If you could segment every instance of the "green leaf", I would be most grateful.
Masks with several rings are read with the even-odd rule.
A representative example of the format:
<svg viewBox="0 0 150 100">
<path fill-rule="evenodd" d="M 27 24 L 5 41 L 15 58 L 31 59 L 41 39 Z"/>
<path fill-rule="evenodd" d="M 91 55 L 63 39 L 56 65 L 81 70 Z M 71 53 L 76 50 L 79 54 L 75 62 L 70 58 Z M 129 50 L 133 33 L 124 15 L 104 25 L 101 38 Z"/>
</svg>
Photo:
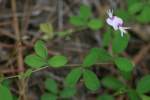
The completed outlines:
<svg viewBox="0 0 150 100">
<path fill-rule="evenodd" d="M 46 89 L 51 92 L 55 94 L 58 92 L 57 84 L 56 81 L 52 80 L 54 79 L 47 78 L 49 79 L 46 79 L 45 83 L 44 81 L 45 87 Z"/>
<path fill-rule="evenodd" d="M 109 55 L 109 53 L 104 50 L 105 49 L 97 48 L 92 48 L 88 54 L 85 58 L 82 65 L 84 67 L 90 67 L 99 61 L 109 61 L 113 58 Z"/>
<path fill-rule="evenodd" d="M 36 55 L 29 55 L 25 57 L 25 63 L 32 68 L 38 68 L 42 67 L 46 65 L 46 61 L 44 60 L 40 57 Z"/>
<path fill-rule="evenodd" d="M 136 19 L 140 22 L 143 23 L 149 23 L 150 21 L 150 15 L 149 10 L 150 12 L 150 7 L 148 6 L 144 6 L 144 7 L 141 13 L 140 12 L 140 16 L 139 14 Z"/>
<path fill-rule="evenodd" d="M 69 98 L 73 97 L 76 93 L 76 88 L 74 87 L 66 87 L 61 91 L 60 96 L 63 98 Z"/>
<path fill-rule="evenodd" d="M 127 80 L 130 80 L 132 77 L 132 71 L 127 71 L 129 72 L 125 71 L 122 71 L 120 70 L 121 75 Z"/>
<path fill-rule="evenodd" d="M 112 76 L 107 76 L 102 79 L 102 83 L 105 87 L 115 90 L 119 90 L 125 87 L 125 86 L 121 81 L 116 78 Z"/>
<path fill-rule="evenodd" d="M 63 67 L 67 62 L 67 58 L 65 56 L 59 55 L 55 55 L 57 56 L 54 56 L 48 60 L 48 62 L 49 66 L 56 67 L 56 68 L 61 67 Z"/>
<path fill-rule="evenodd" d="M 13 100 L 13 97 L 9 89 L 9 88 L 6 87 L 0 84 L 0 98 L 3 100 Z"/>
<path fill-rule="evenodd" d="M 97 48 L 92 48 L 88 54 L 85 58 L 83 62 L 82 66 L 87 67 L 89 67 L 93 65 L 97 62 L 98 56 L 97 54 L 99 53 L 99 49 Z"/>
<path fill-rule="evenodd" d="M 74 30 L 70 29 L 68 30 L 62 31 L 57 33 L 58 36 L 61 37 L 66 37 L 71 35 L 73 31 Z"/>
<path fill-rule="evenodd" d="M 128 45 L 129 38 L 127 34 L 124 34 L 122 38 L 120 31 L 119 33 L 118 30 L 115 34 L 115 36 L 112 42 L 112 49 L 114 53 L 120 53 L 124 51 Z"/>
<path fill-rule="evenodd" d="M 108 47 L 111 41 L 112 37 L 111 38 L 111 33 L 112 32 L 108 31 L 104 33 L 102 40 L 102 44 L 104 47 Z"/>
<path fill-rule="evenodd" d="M 54 37 L 53 28 L 52 24 L 48 23 L 44 23 L 40 24 L 40 31 L 44 32 L 45 33 L 43 37 L 45 39 L 52 39 Z"/>
<path fill-rule="evenodd" d="M 129 90 L 127 94 L 128 94 L 129 100 L 141 100 L 140 96 L 138 94 L 135 90 Z"/>
<path fill-rule="evenodd" d="M 103 22 L 99 19 L 91 19 L 88 23 L 88 27 L 93 30 L 97 30 L 103 27 Z"/>
<path fill-rule="evenodd" d="M 68 87 L 68 85 L 72 87 L 73 86 L 75 86 L 82 74 L 82 72 L 81 68 L 74 68 L 76 69 L 72 69 L 70 73 L 69 73 L 65 79 L 65 83 L 67 84 Z"/>
<path fill-rule="evenodd" d="M 136 91 L 141 94 L 147 93 L 150 92 L 150 75 L 145 75 L 144 77 L 139 80 L 137 84 Z"/>
<path fill-rule="evenodd" d="M 41 97 L 41 100 L 57 100 L 57 96 L 53 94 L 48 93 L 44 93 Z"/>
<path fill-rule="evenodd" d="M 143 9 L 143 4 L 144 3 L 138 2 L 129 7 L 129 13 L 131 14 L 135 14 L 139 12 Z"/>
<path fill-rule="evenodd" d="M 89 6 L 85 5 L 81 5 L 80 8 L 80 17 L 82 17 L 84 19 L 88 19 L 91 15 L 92 14 L 91 9 Z"/>
<path fill-rule="evenodd" d="M 97 100 L 115 100 L 113 96 L 110 95 L 105 93 L 105 94 L 102 95 L 97 98 Z"/>
<path fill-rule="evenodd" d="M 141 0 L 127 0 L 128 7 L 132 6 L 136 3 L 137 3 Z"/>
<path fill-rule="evenodd" d="M 85 85 L 89 90 L 94 91 L 98 89 L 99 89 L 100 85 L 100 82 L 96 75 L 96 74 L 89 70 L 87 70 L 85 69 L 83 73 L 83 77 Z"/>
<path fill-rule="evenodd" d="M 112 56 L 105 50 L 101 48 L 97 48 L 99 49 L 99 53 L 97 53 L 98 58 L 98 62 L 99 61 L 103 62 L 110 61 L 112 60 Z"/>
<path fill-rule="evenodd" d="M 144 95 L 139 96 L 143 99 L 141 100 L 150 100 L 150 96 Z"/>
<path fill-rule="evenodd" d="M 114 59 L 115 63 L 119 70 L 127 72 L 129 72 L 133 70 L 133 65 L 131 61 L 132 60 L 126 59 L 128 58 L 119 57 Z"/>
<path fill-rule="evenodd" d="M 48 52 L 44 42 L 40 40 L 39 40 L 35 43 L 34 47 L 34 51 L 35 49 L 36 54 L 44 59 L 46 59 L 48 56 Z"/>
<path fill-rule="evenodd" d="M 125 21 L 129 21 L 130 20 L 130 16 L 128 12 L 126 10 L 122 9 L 118 9 L 116 13 L 117 16 L 121 18 Z"/>
<path fill-rule="evenodd" d="M 85 24 L 85 20 L 83 19 L 79 16 L 71 16 L 69 20 L 70 23 L 75 26 L 84 26 Z"/>
</svg>

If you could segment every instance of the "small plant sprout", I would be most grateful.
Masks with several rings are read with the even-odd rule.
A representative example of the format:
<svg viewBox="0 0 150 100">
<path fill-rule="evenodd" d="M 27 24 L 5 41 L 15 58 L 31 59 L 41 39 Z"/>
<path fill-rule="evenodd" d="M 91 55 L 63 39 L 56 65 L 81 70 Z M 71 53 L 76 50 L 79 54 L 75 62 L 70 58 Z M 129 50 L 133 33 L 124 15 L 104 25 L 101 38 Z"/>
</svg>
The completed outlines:
<svg viewBox="0 0 150 100">
<path fill-rule="evenodd" d="M 114 30 L 120 30 L 122 38 L 123 36 L 123 34 L 128 32 L 125 30 L 130 28 L 128 27 L 123 27 L 123 20 L 120 18 L 116 16 L 113 16 L 113 10 L 110 10 L 110 8 L 107 12 L 108 16 L 109 16 L 106 20 L 107 24 L 108 24 L 113 27 Z"/>
</svg>

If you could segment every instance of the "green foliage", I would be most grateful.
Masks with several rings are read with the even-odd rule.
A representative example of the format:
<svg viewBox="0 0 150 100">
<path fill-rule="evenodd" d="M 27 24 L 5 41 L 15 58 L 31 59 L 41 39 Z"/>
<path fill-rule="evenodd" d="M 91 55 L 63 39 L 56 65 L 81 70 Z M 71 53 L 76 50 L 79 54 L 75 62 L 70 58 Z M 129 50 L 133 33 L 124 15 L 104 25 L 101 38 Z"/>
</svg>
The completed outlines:
<svg viewBox="0 0 150 100">
<path fill-rule="evenodd" d="M 45 33 L 43 37 L 43 38 L 47 40 L 48 39 L 52 39 L 54 37 L 53 28 L 52 24 L 48 23 L 43 23 L 41 24 L 40 25 L 40 31 Z"/>
<path fill-rule="evenodd" d="M 50 92 L 56 94 L 58 92 L 57 83 L 52 79 L 48 78 L 47 80 L 46 78 L 45 84 L 45 88 Z"/>
<path fill-rule="evenodd" d="M 146 6 L 144 6 L 143 10 L 141 12 L 137 17 L 137 20 L 142 23 L 149 23 L 150 21 L 150 12 L 149 14 L 150 9 L 150 5 Z"/>
<path fill-rule="evenodd" d="M 103 22 L 99 19 L 91 19 L 88 23 L 88 27 L 93 30 L 98 30 L 98 29 L 102 28 L 103 24 Z"/>
<path fill-rule="evenodd" d="M 35 43 L 34 48 L 34 49 L 37 55 L 44 59 L 46 59 L 48 56 L 48 52 L 46 46 L 45 48 L 45 43 L 43 41 L 39 40 Z"/>
<path fill-rule="evenodd" d="M 115 100 L 114 97 L 106 93 L 102 95 L 97 98 L 97 100 Z"/>
<path fill-rule="evenodd" d="M 112 57 L 109 55 L 110 54 L 103 49 L 101 48 L 92 48 L 88 54 L 85 58 L 83 62 L 82 66 L 87 67 L 89 67 L 95 64 L 96 62 L 101 61 L 110 61 Z"/>
<path fill-rule="evenodd" d="M 9 88 L 0 84 L 0 98 L 4 100 L 13 100 L 13 97 Z"/>
<path fill-rule="evenodd" d="M 62 98 L 69 98 L 74 96 L 76 92 L 76 88 L 74 87 L 66 87 L 61 91 L 60 96 Z"/>
<path fill-rule="evenodd" d="M 114 59 L 114 61 L 119 70 L 123 71 L 128 72 L 132 71 L 133 67 L 133 65 L 131 61 L 132 60 L 130 60 L 126 58 L 120 57 L 118 57 Z"/>
<path fill-rule="evenodd" d="M 80 8 L 80 17 L 86 19 L 87 19 L 92 15 L 91 8 L 89 6 L 85 5 L 81 5 Z"/>
<path fill-rule="evenodd" d="M 57 96 L 53 94 L 49 93 L 45 93 L 41 96 L 41 100 L 57 100 Z"/>
<path fill-rule="evenodd" d="M 107 76 L 102 79 L 102 83 L 105 87 L 115 90 L 119 90 L 123 88 L 125 88 L 125 86 L 121 81 L 116 78 L 112 76 Z"/>
<path fill-rule="evenodd" d="M 102 43 L 103 47 L 108 47 L 110 43 L 112 38 L 111 33 L 112 32 L 108 31 L 103 34 Z"/>
<path fill-rule="evenodd" d="M 70 36 L 73 31 L 72 29 L 69 29 L 64 31 L 58 32 L 57 33 L 58 36 L 63 38 L 64 37 Z"/>
<path fill-rule="evenodd" d="M 140 1 L 141 0 L 126 0 L 128 5 L 128 7 L 129 7 Z"/>
<path fill-rule="evenodd" d="M 132 90 L 130 89 L 127 94 L 128 94 L 129 100 L 141 100 L 140 96 L 138 94 L 135 90 Z"/>
<path fill-rule="evenodd" d="M 89 6 L 85 5 L 81 5 L 80 8 L 80 12 L 78 16 L 71 16 L 69 20 L 69 21 L 72 25 L 80 27 L 84 27 L 87 28 L 87 27 L 93 30 L 97 30 L 103 27 L 103 23 L 102 20 L 95 18 L 91 18 L 91 13 L 92 15 L 91 8 Z"/>
<path fill-rule="evenodd" d="M 82 66 L 87 67 L 89 67 L 93 65 L 97 62 L 98 58 L 99 50 L 98 48 L 92 48 L 88 54 L 84 59 Z"/>
<path fill-rule="evenodd" d="M 65 85 L 64 88 L 62 85 L 59 90 L 59 84 L 56 83 L 56 81 L 48 77 L 44 83 L 46 92 L 41 96 L 41 100 L 49 100 L 66 99 L 70 98 L 74 96 L 77 90 L 76 90 L 75 86 L 83 75 L 83 80 L 85 87 L 89 89 L 91 91 L 95 91 L 99 89 L 101 84 L 100 81 L 97 76 L 93 71 L 91 71 L 89 67 L 92 67 L 94 64 L 106 62 L 110 63 L 114 62 L 117 67 L 122 75 L 127 79 L 131 78 L 131 73 L 133 69 L 133 65 L 131 61 L 129 59 L 122 57 L 119 56 L 120 53 L 124 52 L 128 44 L 129 40 L 129 36 L 128 34 L 124 34 L 123 38 L 120 33 L 121 32 L 115 32 L 113 35 L 111 29 L 107 29 L 109 30 L 105 32 L 103 36 L 102 42 L 103 47 L 107 47 L 112 50 L 111 54 L 106 50 L 103 48 L 92 48 L 88 54 L 85 57 L 82 64 L 77 68 L 71 69 L 70 73 L 67 76 L 64 81 Z M 50 57 L 48 55 L 48 51 L 44 42 L 40 40 L 38 40 L 35 44 L 34 46 L 35 54 L 32 54 L 25 57 L 25 63 L 31 67 L 32 68 L 40 68 L 44 66 L 50 66 L 54 68 L 58 68 L 62 67 L 66 65 L 68 61 L 66 57 L 61 55 L 57 55 Z M 145 77 L 140 80 L 137 85 L 136 91 L 131 89 L 128 90 L 128 86 L 124 84 L 119 80 L 116 78 L 112 76 L 107 76 L 103 78 L 102 79 L 102 85 L 107 88 L 111 89 L 115 91 L 114 95 L 119 95 L 122 93 L 127 93 L 128 96 L 130 100 L 140 100 L 139 97 L 139 92 L 141 94 L 149 92 L 150 90 L 149 88 L 147 88 L 150 83 L 150 76 L 146 76 L 146 79 Z M 92 11 L 90 7 L 85 5 L 81 5 L 80 8 L 79 15 L 70 17 L 69 22 L 77 28 L 82 29 L 89 28 L 94 31 L 101 29 L 104 25 L 102 20 L 96 18 L 92 18 Z M 127 0 L 128 5 L 135 5 L 133 6 L 129 6 L 128 11 L 127 13 L 124 9 L 118 9 L 117 14 L 119 16 L 125 20 L 125 21 L 129 21 L 130 19 L 129 15 L 133 15 L 140 14 L 134 18 L 140 22 L 141 22 L 145 23 L 149 21 L 148 16 L 149 16 L 148 11 L 150 11 L 149 6 L 144 6 L 143 8 L 143 3 L 139 3 L 139 1 L 137 0 Z M 64 37 L 69 36 L 73 31 L 74 33 L 74 29 L 72 29 L 60 32 L 55 32 L 58 34 L 54 34 L 52 25 L 47 23 L 45 23 L 40 25 L 40 30 L 45 33 L 45 37 L 48 39 L 52 39 L 55 35 L 62 37 Z M 113 100 L 116 99 L 112 96 L 106 93 L 104 93 L 104 94 L 98 97 L 97 100 Z M 30 69 L 20 75 L 21 78 L 28 77 L 32 74 L 33 69 Z M 112 48 L 109 48 L 109 45 L 112 45 Z M 81 30 L 76 30 L 79 31 Z"/>
<path fill-rule="evenodd" d="M 150 75 L 146 75 L 138 81 L 136 91 L 141 94 L 150 92 Z"/>
<path fill-rule="evenodd" d="M 130 14 L 135 14 L 141 11 L 144 5 L 140 2 L 138 2 L 129 7 L 129 9 L 128 9 Z"/>
<path fill-rule="evenodd" d="M 71 16 L 69 21 L 72 25 L 77 26 L 84 26 L 85 25 L 85 21 L 79 16 Z"/>
<path fill-rule="evenodd" d="M 141 100 L 150 100 L 150 96 L 144 95 L 139 96 L 143 99 Z"/>
<path fill-rule="evenodd" d="M 74 96 L 76 92 L 76 88 L 72 86 L 73 87 L 68 87 L 68 86 L 63 88 L 63 90 L 60 90 L 58 87 L 58 85 L 55 80 L 51 79 L 52 78 L 47 78 L 45 82 L 44 81 L 45 89 L 49 92 L 44 93 L 41 97 L 41 100 L 57 100 L 57 98 L 62 98 L 60 99 L 64 98 L 62 99 L 69 98 L 70 98 Z"/>
<path fill-rule="evenodd" d="M 85 85 L 89 90 L 94 91 L 98 89 L 99 89 L 100 85 L 100 81 L 99 80 L 95 74 L 95 73 L 92 72 L 92 71 L 85 69 L 83 72 L 83 77 Z"/>
<path fill-rule="evenodd" d="M 46 65 L 46 61 L 42 58 L 36 55 L 29 55 L 25 57 L 25 63 L 29 66 L 33 68 L 38 68 L 42 67 Z"/>
<path fill-rule="evenodd" d="M 129 38 L 127 34 L 124 34 L 123 38 L 120 33 L 116 32 L 115 35 L 115 36 L 112 42 L 112 49 L 114 53 L 119 53 L 123 52 L 126 48 L 128 44 Z"/>
<path fill-rule="evenodd" d="M 65 56 L 59 55 L 55 55 L 57 56 L 54 56 L 48 60 L 48 61 L 49 66 L 56 67 L 54 68 L 63 67 L 67 62 L 67 58 Z"/>
<path fill-rule="evenodd" d="M 132 71 L 121 71 L 120 69 L 120 74 L 122 75 L 124 79 L 129 80 L 132 78 Z"/>
<path fill-rule="evenodd" d="M 130 20 L 130 16 L 128 12 L 126 10 L 122 9 L 118 9 L 116 13 L 116 15 L 123 19 L 125 21 L 129 21 Z"/>
<path fill-rule="evenodd" d="M 103 62 L 107 62 L 112 60 L 112 56 L 105 50 L 101 48 L 97 48 L 99 49 L 99 51 L 97 55 L 98 57 L 98 61 Z"/>
<path fill-rule="evenodd" d="M 82 74 L 82 72 L 81 68 L 74 68 L 76 69 L 72 69 L 70 73 L 69 73 L 65 79 L 65 84 L 67 84 L 67 86 L 72 86 L 70 87 L 75 86 Z"/>
</svg>

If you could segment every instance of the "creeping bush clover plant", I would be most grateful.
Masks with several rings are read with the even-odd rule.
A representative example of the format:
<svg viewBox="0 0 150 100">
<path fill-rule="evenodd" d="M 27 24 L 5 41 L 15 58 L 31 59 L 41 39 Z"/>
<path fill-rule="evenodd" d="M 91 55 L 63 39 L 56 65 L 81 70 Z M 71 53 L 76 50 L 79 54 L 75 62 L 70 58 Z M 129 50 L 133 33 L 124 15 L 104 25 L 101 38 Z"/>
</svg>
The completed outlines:
<svg viewBox="0 0 150 100">
<path fill-rule="evenodd" d="M 97 100 L 115 100 L 115 96 L 123 95 L 127 95 L 130 100 L 150 100 L 150 97 L 145 94 L 150 92 L 150 75 L 146 75 L 137 81 L 136 86 L 132 87 L 125 83 L 132 77 L 133 68 L 134 70 L 134 65 L 130 58 L 125 57 L 120 54 L 127 48 L 130 36 L 126 30 L 130 28 L 123 26 L 123 19 L 125 20 L 129 18 L 125 16 L 121 20 L 121 16 L 124 14 L 116 13 L 121 15 L 120 17 L 114 16 L 112 10 L 107 10 L 108 17 L 105 22 L 98 18 L 94 18 L 90 15 L 92 15 L 91 8 L 85 5 L 81 5 L 80 10 L 78 15 L 71 16 L 68 22 L 76 28 L 80 30 L 87 28 L 93 31 L 99 30 L 104 27 L 104 23 L 108 23 L 108 30 L 103 34 L 102 43 L 102 47 L 95 47 L 90 49 L 80 66 L 73 67 L 63 80 L 63 89 L 59 88 L 59 83 L 54 79 L 47 77 L 44 82 L 45 92 L 41 96 L 41 100 L 51 100 L 64 99 L 68 99 L 76 95 L 77 91 L 76 85 L 83 81 L 83 85 L 88 89 L 86 90 L 92 92 L 99 91 L 102 87 L 112 91 L 111 95 L 107 90 L 102 94 L 97 93 Z M 28 66 L 28 70 L 21 74 L 14 76 L 20 78 L 26 78 L 31 76 L 35 72 L 49 67 L 58 69 L 65 67 L 68 63 L 68 59 L 65 55 L 59 54 L 60 55 L 49 56 L 47 48 L 43 40 L 37 40 L 34 45 L 34 49 L 35 53 L 26 56 L 24 61 Z M 128 0 L 129 6 L 128 10 L 129 14 L 134 15 L 138 12 L 140 12 L 138 16 L 136 16 L 136 20 L 143 23 L 148 21 L 150 22 L 149 18 L 144 17 L 144 14 L 150 14 L 150 6 L 144 6 L 143 8 L 143 3 L 135 2 L 133 3 L 129 0 Z M 95 64 L 102 64 L 105 63 L 110 63 L 115 65 L 117 70 L 120 74 L 121 79 L 115 76 L 110 76 L 110 75 L 102 77 L 98 77 L 96 73 L 91 69 Z M 45 23 L 40 25 L 40 30 L 45 33 L 43 39 L 52 39 L 55 35 L 62 37 L 68 37 L 72 34 L 73 30 L 69 29 L 62 32 L 54 32 L 51 24 Z M 0 98 L 6 98 L 3 100 L 13 100 L 13 96 L 10 91 L 10 89 L 7 85 L 3 84 L 5 80 L 5 77 L 1 79 L 2 83 L 0 86 Z M 109 52 L 105 49 L 112 45 L 111 52 Z M 134 2 L 138 0 L 133 0 Z"/>
</svg>

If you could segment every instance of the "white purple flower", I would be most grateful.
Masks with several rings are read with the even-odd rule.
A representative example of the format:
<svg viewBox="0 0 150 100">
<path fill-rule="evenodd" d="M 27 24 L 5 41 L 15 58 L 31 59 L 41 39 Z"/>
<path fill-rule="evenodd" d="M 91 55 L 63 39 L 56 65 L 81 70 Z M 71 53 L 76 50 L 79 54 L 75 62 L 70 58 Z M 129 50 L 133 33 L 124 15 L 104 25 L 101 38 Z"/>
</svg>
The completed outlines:
<svg viewBox="0 0 150 100">
<path fill-rule="evenodd" d="M 109 17 L 106 19 L 106 21 L 109 25 L 113 27 L 114 30 L 120 30 L 121 34 L 122 37 L 124 33 L 127 33 L 126 29 L 129 29 L 129 27 L 123 27 L 123 20 L 120 18 L 116 16 L 113 16 L 113 11 L 109 10 L 108 9 L 107 13 Z"/>
</svg>

